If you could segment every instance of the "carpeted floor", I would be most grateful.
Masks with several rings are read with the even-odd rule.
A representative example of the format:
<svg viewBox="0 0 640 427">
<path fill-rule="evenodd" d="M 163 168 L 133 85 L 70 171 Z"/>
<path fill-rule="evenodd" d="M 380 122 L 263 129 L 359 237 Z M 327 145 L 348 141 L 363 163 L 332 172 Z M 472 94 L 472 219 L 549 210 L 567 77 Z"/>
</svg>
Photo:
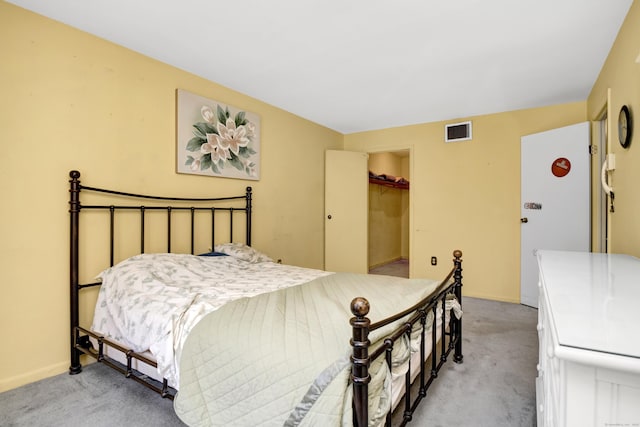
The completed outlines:
<svg viewBox="0 0 640 427">
<path fill-rule="evenodd" d="M 455 364 L 449 360 L 428 392 L 426 400 L 422 402 L 410 424 L 415 426 L 492 427 L 535 427 L 535 380 L 537 357 L 537 310 L 525 306 L 466 297 L 463 302 L 463 344 L 464 364 Z M 183 426 L 174 412 L 171 401 L 161 398 L 155 393 L 103 365 L 95 364 L 84 367 L 83 373 L 73 376 L 63 374 L 5 392 L 0 394 L 0 426 L 87 426 L 91 427 L 124 426 Z"/>
<path fill-rule="evenodd" d="M 464 360 L 462 364 L 448 363 L 442 368 L 441 375 L 428 392 L 427 400 L 419 407 L 415 418 L 421 421 L 415 425 L 432 427 L 457 426 L 494 427 L 531 427 L 536 425 L 535 390 L 536 365 L 538 361 L 537 310 L 527 306 L 465 297 L 463 301 L 463 350 Z"/>
<path fill-rule="evenodd" d="M 409 259 L 400 259 L 395 261 L 375 267 L 369 270 L 369 274 L 391 275 L 390 276 L 404 277 L 409 278 Z"/>
<path fill-rule="evenodd" d="M 173 410 L 173 402 L 167 399 L 163 399 L 155 392 L 127 378 L 106 366 L 96 363 L 83 367 L 83 373 L 76 375 L 62 374 L 0 394 L 0 426 L 66 427 L 159 426 L 184 426 Z"/>
</svg>

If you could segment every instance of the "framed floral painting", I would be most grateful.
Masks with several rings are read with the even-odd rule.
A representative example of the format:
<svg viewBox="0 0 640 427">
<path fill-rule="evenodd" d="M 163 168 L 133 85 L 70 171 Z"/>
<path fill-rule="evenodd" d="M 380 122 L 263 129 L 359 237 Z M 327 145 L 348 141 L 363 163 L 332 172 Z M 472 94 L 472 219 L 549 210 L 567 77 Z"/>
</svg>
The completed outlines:
<svg viewBox="0 0 640 427">
<path fill-rule="evenodd" d="M 256 114 L 243 111 L 231 106 L 179 89 L 177 89 L 177 172 L 182 173 L 253 180 L 259 180 L 260 174 L 260 119 Z"/>
</svg>

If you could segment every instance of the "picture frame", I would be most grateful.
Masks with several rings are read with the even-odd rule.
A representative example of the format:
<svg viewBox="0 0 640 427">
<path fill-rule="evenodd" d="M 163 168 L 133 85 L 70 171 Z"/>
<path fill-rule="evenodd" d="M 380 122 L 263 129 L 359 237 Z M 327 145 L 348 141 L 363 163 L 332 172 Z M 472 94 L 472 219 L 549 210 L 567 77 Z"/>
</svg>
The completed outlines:
<svg viewBox="0 0 640 427">
<path fill-rule="evenodd" d="M 260 180 L 260 119 L 259 115 L 177 88 L 176 93 L 177 124 L 176 129 L 176 172 L 179 173 L 252 180 Z"/>
</svg>

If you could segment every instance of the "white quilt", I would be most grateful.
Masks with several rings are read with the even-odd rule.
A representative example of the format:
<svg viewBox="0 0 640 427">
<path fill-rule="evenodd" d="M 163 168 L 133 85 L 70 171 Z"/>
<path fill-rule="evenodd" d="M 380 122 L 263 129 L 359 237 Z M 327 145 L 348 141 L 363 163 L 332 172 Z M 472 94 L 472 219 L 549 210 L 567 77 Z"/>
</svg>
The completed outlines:
<svg viewBox="0 0 640 427">
<path fill-rule="evenodd" d="M 248 262 L 232 256 L 209 257 L 174 254 L 141 254 L 128 259 L 102 272 L 99 276 L 103 283 L 97 301 L 92 329 L 123 344 L 137 352 L 150 351 L 157 359 L 159 376 L 166 378 L 177 389 L 179 382 L 179 365 L 181 349 L 189 332 L 204 315 L 218 309 L 228 302 L 301 284 L 332 273 L 322 271 L 279 264 L 272 262 Z"/>
<path fill-rule="evenodd" d="M 423 279 L 407 279 L 361 274 L 335 273 L 301 285 L 232 302 L 206 316 L 194 327 L 184 345 L 180 366 L 181 374 L 180 390 L 174 402 L 174 407 L 180 419 L 190 426 L 287 426 L 343 426 L 352 424 L 352 404 L 350 378 L 351 332 L 349 303 L 355 296 L 366 296 L 372 306 L 369 316 L 373 322 L 383 319 L 431 294 L 439 282 Z M 392 386 L 390 373 L 382 356 L 371 363 L 369 390 L 369 424 L 376 427 L 391 407 Z M 405 334 L 394 346 L 391 365 L 406 371 L 411 353 L 411 346 Z M 381 339 L 406 320 L 401 319 L 370 333 L 371 351 L 381 344 Z"/>
</svg>

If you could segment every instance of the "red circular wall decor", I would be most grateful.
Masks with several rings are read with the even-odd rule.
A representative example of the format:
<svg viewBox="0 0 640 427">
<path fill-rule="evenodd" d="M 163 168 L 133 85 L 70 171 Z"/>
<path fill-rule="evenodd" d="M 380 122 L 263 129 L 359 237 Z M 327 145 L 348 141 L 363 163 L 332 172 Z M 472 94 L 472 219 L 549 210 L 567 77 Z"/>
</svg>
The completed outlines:
<svg viewBox="0 0 640 427">
<path fill-rule="evenodd" d="M 557 177 L 564 177 L 569 173 L 571 169 L 571 165 L 570 161 L 566 158 L 561 157 L 553 161 L 551 168 L 553 175 Z"/>
</svg>

